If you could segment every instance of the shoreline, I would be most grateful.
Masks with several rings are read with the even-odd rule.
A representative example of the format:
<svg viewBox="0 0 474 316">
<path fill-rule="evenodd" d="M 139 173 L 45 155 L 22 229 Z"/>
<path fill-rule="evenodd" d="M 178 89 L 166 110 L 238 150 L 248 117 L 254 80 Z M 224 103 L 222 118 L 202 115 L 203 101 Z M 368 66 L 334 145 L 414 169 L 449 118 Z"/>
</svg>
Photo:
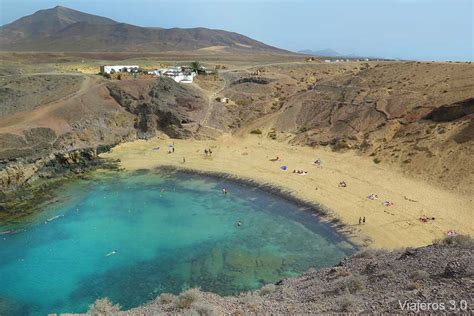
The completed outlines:
<svg viewBox="0 0 474 316">
<path fill-rule="evenodd" d="M 304 212 L 309 212 L 314 215 L 316 215 L 319 221 L 326 224 L 338 234 L 357 251 L 364 246 L 352 238 L 351 233 L 354 232 L 339 219 L 331 216 L 328 209 L 325 206 L 313 201 L 307 201 L 302 199 L 281 187 L 273 184 L 269 184 L 261 183 L 250 178 L 243 178 L 229 173 L 217 172 L 212 172 L 173 166 L 171 165 L 163 165 L 153 169 L 157 171 L 172 172 L 209 177 L 214 179 L 223 180 L 228 180 L 235 183 L 261 190 L 269 194 L 278 196 L 302 208 Z"/>
<path fill-rule="evenodd" d="M 119 166 L 127 170 L 152 169 L 166 167 L 206 174 L 216 174 L 225 178 L 242 180 L 257 186 L 275 188 L 286 196 L 315 206 L 323 211 L 323 220 L 335 223 L 348 239 L 356 245 L 390 249 L 425 246 L 437 239 L 445 237 L 447 232 L 452 230 L 459 234 L 474 235 L 474 228 L 469 225 L 474 204 L 469 198 L 430 185 L 421 181 L 409 178 L 386 166 L 375 164 L 369 159 L 357 155 L 353 152 L 339 153 L 323 148 L 314 148 L 291 145 L 252 135 L 244 138 L 225 135 L 216 140 L 170 139 L 166 136 L 120 144 L 107 153 L 100 154 L 102 158 L 120 159 Z M 307 175 L 292 174 L 292 169 L 309 171 Z M 316 158 L 321 158 L 323 162 L 322 167 L 317 167 L 313 163 Z M 204 148 L 212 148 L 213 153 L 211 157 L 204 155 Z M 369 200 L 368 195 L 376 193 L 380 196 L 378 200 Z M 367 217 L 367 224 L 357 225 L 360 217 Z M 176 152 L 168 154 L 167 149 L 173 142 Z M 389 207 L 382 205 L 385 200 L 393 201 L 394 205 Z M 340 181 L 348 182 L 346 188 L 337 187 Z M 436 219 L 423 222 L 419 219 L 424 216 Z M 284 171 L 280 170 L 281 165 L 288 165 L 288 170 Z M 274 156 L 280 156 L 279 161 L 270 161 Z M 183 156 L 186 161 L 183 165 Z"/>
</svg>

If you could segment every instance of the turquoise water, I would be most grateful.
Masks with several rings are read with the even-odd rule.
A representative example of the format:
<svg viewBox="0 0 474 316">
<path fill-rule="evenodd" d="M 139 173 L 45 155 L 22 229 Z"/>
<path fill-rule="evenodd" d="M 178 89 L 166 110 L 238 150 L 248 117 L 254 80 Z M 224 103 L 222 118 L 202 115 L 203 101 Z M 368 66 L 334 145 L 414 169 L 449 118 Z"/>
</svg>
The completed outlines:
<svg viewBox="0 0 474 316">
<path fill-rule="evenodd" d="M 61 188 L 54 203 L 44 207 L 44 211 L 27 222 L 0 224 L 0 232 L 14 229 L 16 233 L 0 234 L 0 315 L 42 315 L 53 312 L 86 312 L 89 304 L 101 297 L 107 297 L 124 308 L 131 308 L 148 301 L 163 292 L 177 293 L 189 287 L 195 287 L 225 295 L 260 287 L 267 283 L 273 283 L 283 278 L 295 276 L 311 267 L 323 267 L 335 264 L 344 256 L 352 252 L 353 248 L 329 226 L 321 222 L 305 208 L 257 188 L 217 178 L 179 173 L 136 172 L 95 175 L 92 179 L 76 181 Z M 229 192 L 226 196 L 221 190 L 225 186 Z M 235 225 L 240 219 L 242 226 Z M 59 216 L 50 222 L 46 220 Z"/>
</svg>

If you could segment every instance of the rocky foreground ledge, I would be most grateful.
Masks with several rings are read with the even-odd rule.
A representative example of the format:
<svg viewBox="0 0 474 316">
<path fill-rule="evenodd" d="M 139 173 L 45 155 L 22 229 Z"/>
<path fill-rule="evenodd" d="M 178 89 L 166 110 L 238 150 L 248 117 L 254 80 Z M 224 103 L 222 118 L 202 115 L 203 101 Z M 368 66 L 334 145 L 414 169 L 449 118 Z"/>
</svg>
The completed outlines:
<svg viewBox="0 0 474 316">
<path fill-rule="evenodd" d="M 99 299 L 90 307 L 89 314 L 96 315 L 169 315 L 173 314 L 200 315 L 298 314 L 345 313 L 370 313 L 411 314 L 420 312 L 426 314 L 472 314 L 473 308 L 474 278 L 474 238 L 459 235 L 437 241 L 432 245 L 416 249 L 410 248 L 391 252 L 367 249 L 341 261 L 336 267 L 319 270 L 311 270 L 297 278 L 283 280 L 275 284 L 269 284 L 259 290 L 230 297 L 223 297 L 196 289 L 190 289 L 178 295 L 163 293 L 148 305 L 121 312 L 119 305 L 114 305 L 107 299 Z"/>
</svg>

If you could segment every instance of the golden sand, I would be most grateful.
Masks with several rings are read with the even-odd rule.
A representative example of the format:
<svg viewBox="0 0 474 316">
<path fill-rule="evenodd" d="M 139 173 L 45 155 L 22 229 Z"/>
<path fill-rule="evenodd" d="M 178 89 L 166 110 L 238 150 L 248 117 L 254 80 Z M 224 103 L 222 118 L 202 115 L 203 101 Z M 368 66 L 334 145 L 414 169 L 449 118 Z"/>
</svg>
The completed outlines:
<svg viewBox="0 0 474 316">
<path fill-rule="evenodd" d="M 141 140 L 116 146 L 111 152 L 100 155 L 106 158 L 120 159 L 122 167 L 128 170 L 151 169 L 162 166 L 170 166 L 203 172 L 224 173 L 243 179 L 253 180 L 259 183 L 272 185 L 290 193 L 301 200 L 322 205 L 328 213 L 328 219 L 337 218 L 348 228 L 350 239 L 359 244 L 366 244 L 371 247 L 392 249 L 409 246 L 421 246 L 429 244 L 435 239 L 443 237 L 451 230 L 457 233 L 474 235 L 473 215 L 474 205 L 472 198 L 459 195 L 407 177 L 383 165 L 376 165 L 370 159 L 351 153 L 336 153 L 326 149 L 294 146 L 263 138 L 258 135 L 241 138 L 225 135 L 216 140 L 184 140 L 156 138 L 146 141 Z M 204 148 L 212 148 L 212 157 L 204 155 Z M 174 143 L 175 153 L 167 154 L 168 146 Z M 309 173 L 305 175 L 295 174 L 292 170 L 303 170 Z M 358 225 L 359 218 L 366 216 L 366 224 Z M 377 194 L 379 199 L 373 200 L 367 199 L 370 194 Z M 323 160 L 320 168 L 313 163 L 316 159 Z M 423 222 L 419 219 L 423 216 L 436 219 Z M 394 206 L 386 206 L 382 203 L 387 200 L 393 202 Z M 339 187 L 340 181 L 346 181 L 347 187 Z M 289 170 L 281 171 L 280 166 L 287 166 Z M 270 161 L 278 155 L 280 161 Z M 157 147 L 161 148 L 157 151 L 152 149 Z"/>
</svg>

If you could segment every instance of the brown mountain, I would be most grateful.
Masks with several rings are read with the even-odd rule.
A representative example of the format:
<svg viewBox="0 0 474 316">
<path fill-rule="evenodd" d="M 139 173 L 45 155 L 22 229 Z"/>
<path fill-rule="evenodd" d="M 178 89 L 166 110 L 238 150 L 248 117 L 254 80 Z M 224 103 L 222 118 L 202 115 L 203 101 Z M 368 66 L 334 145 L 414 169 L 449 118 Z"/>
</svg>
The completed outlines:
<svg viewBox="0 0 474 316">
<path fill-rule="evenodd" d="M 112 51 L 143 52 L 196 50 L 210 47 L 236 51 L 248 51 L 278 53 L 288 53 L 288 52 L 262 43 L 237 33 L 220 30 L 216 30 L 204 28 L 193 28 L 187 29 L 177 28 L 167 29 L 159 28 L 141 27 L 119 22 L 106 18 L 89 14 L 63 7 L 59 6 L 51 9 L 41 10 L 31 15 L 19 19 L 9 24 L 0 27 L 0 50 L 9 51 Z"/>
</svg>

